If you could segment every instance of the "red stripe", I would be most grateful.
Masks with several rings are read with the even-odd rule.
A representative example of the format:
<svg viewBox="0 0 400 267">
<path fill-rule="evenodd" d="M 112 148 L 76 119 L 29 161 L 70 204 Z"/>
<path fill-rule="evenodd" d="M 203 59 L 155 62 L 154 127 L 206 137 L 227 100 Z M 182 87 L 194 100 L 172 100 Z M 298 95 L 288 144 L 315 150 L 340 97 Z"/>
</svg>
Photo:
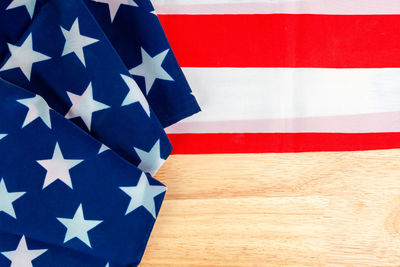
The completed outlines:
<svg viewBox="0 0 400 267">
<path fill-rule="evenodd" d="M 226 153 L 241 153 L 300 152 L 331 151 L 347 151 L 370 150 L 400 148 L 400 133 L 302 133 L 224 133 L 222 134 L 170 134 L 168 135 L 173 146 L 173 154 L 203 154 Z"/>
<path fill-rule="evenodd" d="M 345 68 L 400 67 L 400 15 L 322 15 L 300 14 L 276 14 L 242 15 L 160 15 L 159 17 L 181 66 L 186 67 L 308 67 Z"/>
</svg>

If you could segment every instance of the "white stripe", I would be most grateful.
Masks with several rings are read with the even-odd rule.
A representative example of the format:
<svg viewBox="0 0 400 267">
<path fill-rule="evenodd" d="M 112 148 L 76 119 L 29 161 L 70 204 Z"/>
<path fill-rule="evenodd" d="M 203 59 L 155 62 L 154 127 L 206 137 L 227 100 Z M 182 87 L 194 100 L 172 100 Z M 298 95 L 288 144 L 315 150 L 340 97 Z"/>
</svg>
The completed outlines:
<svg viewBox="0 0 400 267">
<path fill-rule="evenodd" d="M 345 132 L 384 131 L 400 130 L 400 68 L 362 69 L 286 68 L 184 68 L 185 74 L 202 108 L 201 112 L 168 129 L 168 132 L 248 132 L 322 131 Z"/>
<path fill-rule="evenodd" d="M 277 3 L 294 2 L 305 1 L 303 0 L 152 0 L 155 4 L 162 5 L 179 5 L 200 4 L 202 5 L 207 4 L 218 4 L 225 3 L 223 4 L 229 3 L 227 4 L 238 3 Z"/>
<path fill-rule="evenodd" d="M 383 113 L 353 115 L 302 118 L 251 120 L 212 121 L 180 122 L 166 129 L 167 133 L 270 133 L 277 132 L 282 133 L 305 132 L 357 133 L 380 132 L 400 132 L 400 112 L 387 112 Z"/>
<path fill-rule="evenodd" d="M 265 14 L 278 13 L 301 14 L 400 14 L 400 0 L 152 0 L 158 14 Z"/>
</svg>

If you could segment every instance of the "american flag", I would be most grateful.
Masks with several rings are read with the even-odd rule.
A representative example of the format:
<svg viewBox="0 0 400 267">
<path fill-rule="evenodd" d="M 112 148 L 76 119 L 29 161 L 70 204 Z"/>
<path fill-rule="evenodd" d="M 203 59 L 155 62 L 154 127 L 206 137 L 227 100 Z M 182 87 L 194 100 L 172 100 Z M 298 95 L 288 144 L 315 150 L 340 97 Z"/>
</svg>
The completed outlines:
<svg viewBox="0 0 400 267">
<path fill-rule="evenodd" d="M 0 110 L 0 150 L 5 157 L 0 164 L 0 266 L 95 266 L 133 266 L 139 263 L 161 204 L 166 187 L 149 175 L 155 175 L 173 149 L 163 128 L 200 110 L 171 50 L 150 2 L 146 1 L 20 0 L 7 0 L 0 3 Z"/>
</svg>

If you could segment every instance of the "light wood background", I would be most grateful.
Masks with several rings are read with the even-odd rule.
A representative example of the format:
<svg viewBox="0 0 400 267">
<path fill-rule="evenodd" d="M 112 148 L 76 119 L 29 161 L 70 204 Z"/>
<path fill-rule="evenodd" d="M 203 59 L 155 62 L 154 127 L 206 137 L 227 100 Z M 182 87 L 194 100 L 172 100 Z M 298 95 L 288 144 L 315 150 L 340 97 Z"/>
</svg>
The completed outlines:
<svg viewBox="0 0 400 267">
<path fill-rule="evenodd" d="M 154 266 L 400 266 L 400 150 L 387 150 L 383 151 L 305 153 L 291 154 L 184 155 L 174 155 L 169 158 L 156 178 L 168 185 L 168 191 L 142 262 L 141 267 Z"/>
</svg>

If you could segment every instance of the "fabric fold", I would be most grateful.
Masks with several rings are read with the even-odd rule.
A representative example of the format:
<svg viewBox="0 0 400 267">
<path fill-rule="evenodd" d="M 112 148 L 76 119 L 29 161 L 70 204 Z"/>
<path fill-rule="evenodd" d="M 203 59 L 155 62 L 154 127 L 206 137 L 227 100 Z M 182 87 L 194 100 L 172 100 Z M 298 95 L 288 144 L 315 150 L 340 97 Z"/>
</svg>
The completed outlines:
<svg viewBox="0 0 400 267">
<path fill-rule="evenodd" d="M 160 123 L 136 82 L 130 75 L 128 70 L 99 26 L 85 5 L 81 0 L 64 1 L 60 0 L 49 0 L 44 2 L 18 42 L 10 43 L 0 51 L 3 59 L 0 70 L 0 77 L 8 81 L 44 97 L 51 107 L 64 116 L 72 121 L 98 140 L 141 169 L 154 175 L 171 152 L 172 147 Z M 26 12 L 20 6 L 18 12 Z M 8 24 L 14 23 L 10 20 Z"/>
<path fill-rule="evenodd" d="M 166 190 L 165 186 L 140 170 L 111 150 L 98 153 L 102 144 L 49 107 L 41 97 L 0 79 L 0 150 L 4 156 L 0 164 L 0 255 L 0 266 L 6 265 L 12 262 L 12 266 L 20 264 L 39 266 L 113 266 L 128 266 L 137 265 L 140 261 Z"/>
<path fill-rule="evenodd" d="M 154 11 L 152 4 L 149 0 L 128 0 L 124 1 L 118 0 L 83 0 L 113 45 L 150 104 L 161 123 L 165 127 L 169 126 L 200 111 L 200 108 L 178 63 L 158 18 Z"/>
</svg>

